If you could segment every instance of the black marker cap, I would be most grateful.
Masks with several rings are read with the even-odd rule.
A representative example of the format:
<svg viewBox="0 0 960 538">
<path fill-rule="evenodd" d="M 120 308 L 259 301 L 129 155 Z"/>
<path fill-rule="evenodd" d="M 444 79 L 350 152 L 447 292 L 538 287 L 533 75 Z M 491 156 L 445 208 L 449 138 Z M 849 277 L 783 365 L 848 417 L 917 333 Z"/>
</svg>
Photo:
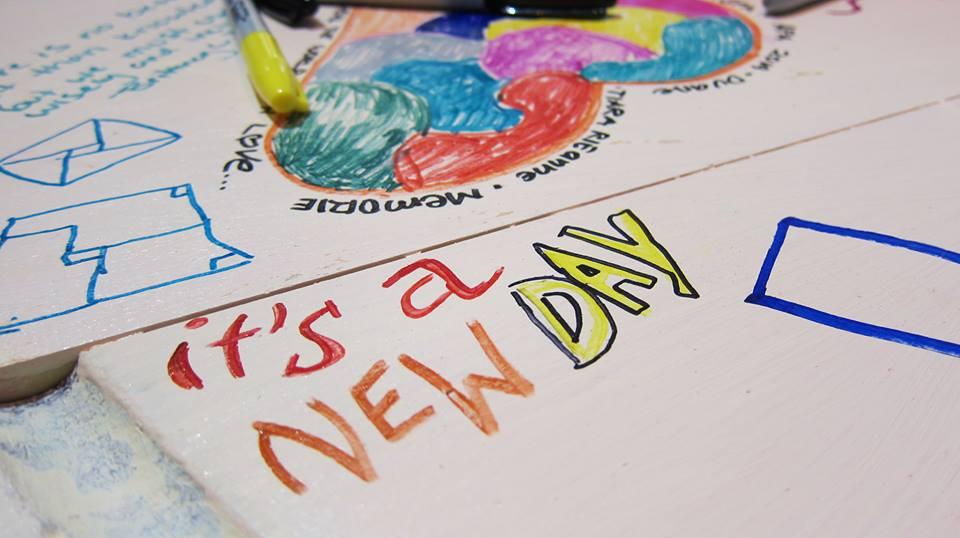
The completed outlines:
<svg viewBox="0 0 960 538">
<path fill-rule="evenodd" d="M 268 15 L 288 25 L 295 26 L 301 23 L 308 18 L 315 14 L 321 4 L 321 0 L 254 0 L 255 4 Z"/>
</svg>

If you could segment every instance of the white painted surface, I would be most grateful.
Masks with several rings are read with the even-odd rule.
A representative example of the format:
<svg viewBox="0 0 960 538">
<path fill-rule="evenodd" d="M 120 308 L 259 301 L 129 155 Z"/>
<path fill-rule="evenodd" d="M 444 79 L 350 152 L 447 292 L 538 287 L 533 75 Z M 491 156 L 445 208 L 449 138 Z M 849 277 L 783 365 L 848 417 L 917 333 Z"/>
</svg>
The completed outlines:
<svg viewBox="0 0 960 538">
<path fill-rule="evenodd" d="M 190 330 L 179 324 L 97 347 L 81 356 L 81 373 L 108 393 L 232 515 L 260 536 L 522 536 L 819 537 L 952 537 L 960 533 L 959 483 L 960 362 L 945 354 L 842 331 L 743 301 L 752 289 L 779 220 L 789 216 L 892 235 L 959 252 L 960 190 L 956 179 L 960 108 L 955 100 L 604 201 L 210 315 L 206 326 Z M 620 331 L 608 354 L 579 371 L 528 319 L 510 296 L 510 282 L 555 273 L 530 248 L 536 242 L 584 253 L 658 276 L 657 285 L 636 295 L 653 305 L 642 317 L 608 306 Z M 529 398 L 486 391 L 500 433 L 484 435 L 438 391 L 398 363 L 404 353 L 435 370 L 462 391 L 466 374 L 497 375 L 465 326 L 477 319 L 507 360 L 536 387 Z M 272 441 L 278 458 L 308 490 L 297 496 L 273 475 L 258 452 L 255 420 L 295 427 L 346 449 L 344 438 L 306 402 L 319 399 L 345 418 L 365 445 L 378 478 L 367 484 L 318 452 L 279 438 Z M 702 297 L 676 297 L 665 274 L 558 233 L 567 224 L 614 235 L 605 218 L 630 208 L 674 258 Z M 400 295 L 425 273 L 419 271 L 386 290 L 380 285 L 402 266 L 424 257 L 440 260 L 471 286 L 504 265 L 503 277 L 481 297 L 468 301 L 452 297 L 423 319 L 407 319 L 399 308 Z M 394 426 L 429 404 L 436 413 L 397 442 L 385 441 L 350 396 L 350 388 L 380 359 L 390 368 L 368 393 L 374 404 L 392 387 L 401 398 L 387 416 Z M 928 316 L 913 287 L 892 285 L 914 272 L 910 263 L 877 265 L 868 248 L 849 270 L 877 267 L 855 280 L 861 289 L 901 305 L 898 314 L 908 320 Z M 300 377 L 281 377 L 293 352 L 312 365 L 320 351 L 296 331 L 298 322 L 329 299 L 337 303 L 342 318 L 322 317 L 311 327 L 345 346 L 346 357 L 329 368 Z M 219 348 L 208 347 L 241 312 L 250 315 L 242 330 L 262 327 L 258 334 L 239 343 L 246 376 L 232 378 Z M 188 341 L 191 363 L 205 387 L 186 391 L 172 382 L 167 369 L 174 347 Z M 856 308 L 862 300 L 829 277 L 800 291 Z M 933 264 L 925 274 L 939 282 L 935 299 L 954 297 L 960 287 L 952 267 Z M 819 249 L 822 262 L 844 253 L 838 248 L 798 234 L 794 247 Z M 282 301 L 290 312 L 285 327 L 270 335 L 272 306 Z M 412 296 L 421 307 L 443 291 L 436 278 Z M 785 264 L 779 277 L 802 278 L 805 267 Z M 955 328 L 939 336 L 960 340 Z"/>
<path fill-rule="evenodd" d="M 899 2 L 874 2 L 858 16 L 832 16 L 828 5 L 777 22 L 794 25 L 797 33 L 791 41 L 777 41 L 772 22 L 752 13 L 764 33 L 761 58 L 776 49 L 790 53 L 766 73 L 744 65 L 737 73 L 753 72 L 749 82 L 706 92 L 654 95 L 654 86 L 626 86 L 625 112 L 600 150 L 559 171 L 525 184 L 512 175 L 474 184 L 484 197 L 456 206 L 376 215 L 335 215 L 293 211 L 289 208 L 301 198 L 328 196 L 291 183 L 263 161 L 249 174 L 234 173 L 222 191 L 223 165 L 240 147 L 236 139 L 247 125 L 267 121 L 256 112 L 241 64 L 236 58 L 214 59 L 165 79 L 149 91 L 128 93 L 109 99 L 106 92 L 93 92 L 80 104 L 66 106 L 44 118 L 27 118 L 13 112 L 3 115 L 3 156 L 93 116 L 135 121 L 181 134 L 183 139 L 64 188 L 0 178 L 0 216 L 5 219 L 88 201 L 190 183 L 219 240 L 254 256 L 252 262 L 229 271 L 98 304 L 70 314 L 21 326 L 20 332 L 0 336 L 0 364 L 13 364 L 185 316 L 534 217 L 554 210 L 757 153 L 960 93 L 960 72 L 950 67 L 958 36 L 953 29 L 960 12 L 955 2 Z M 106 21 L 128 28 L 140 23 L 105 13 L 83 11 L 70 2 L 54 2 L 46 9 L 66 15 L 23 25 L 29 5 L 5 4 L 1 27 L 16 45 L 7 52 L 27 56 L 58 40 L 81 46 L 80 32 Z M 24 266 L 19 256 L 3 281 L 0 304 L 24 306 L 53 304 L 46 294 L 53 289 L 57 298 L 85 291 L 61 274 L 64 267 Z M 126 275 L 135 275 L 136 284 L 159 281 L 185 270 L 185 261 L 168 257 L 175 247 L 164 243 L 161 248 L 128 250 L 109 276 L 122 294 Z M 321 40 L 319 30 L 289 31 L 274 27 L 289 57 L 296 58 Z M 6 371 L 3 390 L 9 395 L 37 372 Z M 102 57 L 109 67 L 119 65 L 115 43 Z M 207 17 L 220 9 L 212 3 L 198 12 Z M 125 229 L 126 222 L 104 219 L 116 231 Z M 188 3 L 183 0 L 162 7 L 169 12 Z M 352 195 L 333 195 L 337 200 L 350 200 Z"/>
<path fill-rule="evenodd" d="M 627 87 L 624 113 L 597 154 L 527 184 L 509 175 L 476 184 L 484 199 L 406 213 L 349 216 L 290 211 L 297 199 L 325 196 L 289 182 L 264 163 L 223 183 L 222 167 L 240 148 L 236 139 L 247 125 L 262 122 L 239 61 L 228 53 L 161 81 L 155 89 L 108 98 L 103 90 L 42 119 L 2 112 L 0 158 L 92 117 L 135 121 L 181 134 L 181 140 L 63 188 L 0 178 L 0 216 L 3 220 L 75 204 L 190 183 L 218 239 L 255 256 L 248 265 L 27 325 L 0 340 L 0 397 L 31 390 L 26 382 L 60 376 L 78 346 L 363 266 L 369 269 L 213 315 L 206 327 L 188 332 L 181 324 L 98 348 L 84 358 L 84 378 L 50 401 L 0 409 L 0 463 L 17 492 L 0 484 L 4 530 L 30 536 L 36 529 L 77 535 L 232 534 L 218 507 L 256 535 L 429 536 L 441 535 L 864 536 L 956 536 L 958 529 L 956 370 L 953 357 L 832 328 L 744 302 L 780 219 L 787 215 L 889 234 L 958 251 L 957 99 L 864 127 L 858 124 L 960 94 L 960 76 L 950 55 L 957 47 L 955 2 L 869 2 L 858 16 L 834 16 L 838 1 L 778 22 L 797 26 L 794 39 L 778 43 L 771 21 L 762 20 L 764 57 L 775 49 L 790 53 L 767 73 L 745 66 L 750 82 L 705 92 L 653 94 L 654 86 Z M 555 273 L 531 250 L 535 241 L 600 256 L 659 276 L 655 289 L 638 292 L 653 308 L 640 318 L 610 307 L 620 332 L 609 354 L 579 371 L 528 320 L 509 295 L 509 282 Z M 794 259 L 774 275 L 796 299 L 956 342 L 956 282 L 950 266 L 929 262 L 920 279 L 936 293 L 917 294 L 915 265 L 900 260 L 880 264 L 866 248 L 844 265 L 819 265 L 835 274 L 812 282 Z M 0 66 L 34 57 L 48 45 L 108 44 L 111 52 L 79 64 L 122 67 L 117 44 L 81 36 L 107 20 L 133 30 L 145 19 L 118 14 L 143 2 L 114 2 L 109 13 L 54 0 L 45 7 L 60 16 L 38 18 L 32 5 L 11 3 L 0 7 L 0 27 L 11 44 Z M 469 372 L 496 375 L 464 324 L 479 319 L 504 356 L 536 386 L 529 398 L 486 392 L 501 432 L 486 437 L 443 396 L 397 362 L 407 352 L 460 387 Z M 339 433 L 304 403 L 317 397 L 344 415 L 365 444 L 379 479 L 367 485 L 315 451 L 275 439 L 278 457 L 309 490 L 298 497 L 278 481 L 258 455 L 253 420 L 291 425 L 345 447 Z M 567 223 L 610 233 L 605 217 L 629 207 L 675 257 L 702 297 L 694 301 L 672 295 L 667 276 L 556 234 Z M 385 290 L 380 283 L 402 265 L 425 256 L 438 258 L 470 285 L 505 265 L 505 273 L 489 292 L 471 302 L 452 297 L 426 318 L 410 321 L 399 312 L 398 299 L 423 271 Z M 49 244 L 1 261 L 0 304 L 34 308 L 85 294 L 82 285 L 33 261 Z M 387 415 L 394 424 L 429 404 L 436 414 L 397 443 L 386 442 L 347 392 L 378 359 L 390 368 L 369 393 L 374 403 L 392 386 L 402 398 Z M 280 377 L 293 352 L 309 365 L 319 350 L 296 331 L 298 322 L 334 298 L 344 317 L 318 319 L 316 329 L 343 343 L 348 355 L 330 368 L 298 378 Z M 123 294 L 125 274 L 140 286 L 169 276 L 177 247 L 155 244 L 110 262 L 112 293 Z M 241 311 L 261 333 L 240 343 L 247 376 L 233 380 L 219 350 L 207 347 Z M 713 166 L 720 168 L 384 265 L 377 262 Z M 180 390 L 167 377 L 167 361 L 178 342 L 187 341 L 204 390 Z M 318 29 L 295 32 L 272 26 L 292 59 L 329 42 Z M 4 107 L 82 70 L 72 65 L 0 93 Z M 99 237 L 129 232 L 128 221 L 93 218 Z M 277 301 L 290 308 L 285 328 L 267 335 Z M 100 387 L 127 408 L 160 449 L 99 393 Z M 443 290 L 436 278 L 413 296 L 417 305 Z M 220 11 L 220 2 L 203 2 L 193 25 Z M 786 149 L 782 145 L 852 127 L 851 131 Z M 134 210 L 144 229 L 170 224 Z M 800 252 L 841 249 L 805 239 Z M 177 49 L 181 59 L 219 39 Z M 183 464 L 197 484 L 181 474 L 164 452 Z M 193 3 L 183 0 L 164 5 L 168 13 Z"/>
</svg>

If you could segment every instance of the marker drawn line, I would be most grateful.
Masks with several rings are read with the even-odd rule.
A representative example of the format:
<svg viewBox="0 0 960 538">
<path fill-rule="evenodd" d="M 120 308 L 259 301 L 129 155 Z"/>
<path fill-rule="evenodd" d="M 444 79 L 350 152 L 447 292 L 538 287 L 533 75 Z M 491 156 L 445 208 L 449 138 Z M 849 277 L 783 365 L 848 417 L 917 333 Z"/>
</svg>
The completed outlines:
<svg viewBox="0 0 960 538">
<path fill-rule="evenodd" d="M 928 244 L 880 233 L 823 224 L 792 217 L 786 217 L 779 222 L 771 245 L 763 263 L 756 283 L 753 290 L 753 295 L 761 296 L 766 294 L 768 280 L 790 228 L 808 229 L 828 235 L 832 235 L 869 241 L 900 248 L 927 255 L 940 258 L 960 265 L 960 253 L 952 251 Z"/>
<path fill-rule="evenodd" d="M 823 325 L 856 334 L 907 345 L 948 355 L 960 357 L 960 344 L 937 339 L 884 326 L 862 322 L 840 316 L 772 296 L 755 297 L 751 295 L 744 301 L 748 303 L 766 307 Z"/>
<path fill-rule="evenodd" d="M 53 318 L 62 316 L 97 305 L 101 303 L 127 297 L 149 291 L 208 276 L 250 264 L 252 260 L 246 259 L 238 263 L 224 267 L 220 267 L 207 271 L 190 275 L 161 283 L 150 285 L 131 291 L 99 298 L 95 297 L 97 277 L 108 272 L 105 266 L 105 257 L 100 257 L 98 261 L 98 266 L 91 276 L 87 286 L 86 297 L 86 303 L 50 314 L 19 321 L 5 325 L 0 330 L 0 334 L 19 331 L 18 327 Z M 74 351 L 78 352 L 115 338 L 107 339 L 62 351 L 66 353 Z M 157 328 L 168 324 L 164 323 L 151 326 L 151 328 Z M 123 336 L 142 331 L 135 330 L 123 334 Z M 31 358 L 31 360 L 40 359 L 51 354 Z"/>
<path fill-rule="evenodd" d="M 52 158 L 59 155 L 65 155 L 75 150 L 83 150 L 97 147 L 96 143 L 89 144 L 72 148 L 58 150 L 48 154 L 11 161 L 3 161 L 0 165 L 4 166 L 42 160 Z"/>
<path fill-rule="evenodd" d="M 97 246 L 79 250 L 69 250 L 66 254 L 82 254 L 95 251 L 106 248 L 111 248 L 130 244 L 147 240 L 151 240 L 170 235 L 183 232 L 202 227 L 203 223 L 194 224 L 169 231 L 140 236 L 116 243 L 103 244 Z M 76 229 L 77 225 L 71 225 Z"/>
<path fill-rule="evenodd" d="M 62 187 L 107 170 L 127 161 L 159 149 L 178 141 L 182 137 L 178 133 L 132 121 L 103 118 L 91 118 L 34 143 L 12 154 L 0 159 L 0 172 L 13 178 L 39 185 Z M 143 150 L 124 157 L 102 167 L 76 177 L 71 178 L 72 159 L 116 150 L 132 148 L 137 146 L 143 146 Z M 17 159 L 17 157 L 73 131 L 92 128 L 94 139 L 91 143 L 62 149 L 43 155 Z M 13 165 L 55 158 L 60 155 L 60 169 L 56 182 L 51 183 L 48 178 L 42 179 L 25 177 L 8 169 Z M 156 138 L 128 143 L 109 147 L 104 138 L 103 123 L 131 126 L 144 131 L 151 131 Z"/>
<path fill-rule="evenodd" d="M 16 217 L 12 220 L 23 220 L 69 209 L 118 200 L 125 199 L 158 192 L 169 191 L 175 187 L 163 187 L 129 194 L 116 196 L 97 200 L 69 205 L 28 215 L 21 217 Z"/>
<path fill-rule="evenodd" d="M 4 157 L 0 162 L 6 163 L 16 156 L 29 151 L 64 134 L 80 127 L 88 123 L 93 120 L 85 120 L 70 127 L 61 130 L 54 134 L 35 142 L 24 148 Z M 82 147 L 99 144 L 99 140 L 96 136 L 96 131 L 95 134 L 95 141 Z M 67 150 L 60 150 L 50 155 L 53 155 Z M 72 148 L 67 148 L 68 150 Z"/>
<path fill-rule="evenodd" d="M 72 157 L 86 156 L 102 152 L 108 152 L 116 150 L 158 143 L 162 142 L 165 144 L 170 141 L 170 136 L 165 136 L 159 138 L 129 143 L 113 146 L 103 146 L 96 150 L 77 153 L 76 151 L 80 149 L 89 149 L 90 146 L 86 146 L 82 148 L 73 148 L 69 151 L 73 152 Z"/>
<path fill-rule="evenodd" d="M 874 242 L 890 247 L 899 248 L 942 259 L 960 265 L 960 253 L 951 251 L 932 245 L 879 233 L 818 223 L 787 216 L 779 222 L 772 242 L 765 257 L 752 292 L 745 300 L 746 303 L 763 306 L 827 326 L 853 333 L 960 357 L 960 344 L 938 339 L 885 326 L 858 321 L 767 294 L 767 285 L 790 228 L 808 229 L 822 234 Z"/>
</svg>

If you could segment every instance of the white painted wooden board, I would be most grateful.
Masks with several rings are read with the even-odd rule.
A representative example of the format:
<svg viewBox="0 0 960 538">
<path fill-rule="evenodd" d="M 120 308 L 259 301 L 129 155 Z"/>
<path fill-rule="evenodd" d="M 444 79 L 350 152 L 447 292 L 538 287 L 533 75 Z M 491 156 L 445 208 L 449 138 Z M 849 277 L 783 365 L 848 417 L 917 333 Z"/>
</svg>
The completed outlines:
<svg viewBox="0 0 960 538">
<path fill-rule="evenodd" d="M 960 318 L 958 154 L 952 149 L 960 134 L 960 102 L 953 100 L 675 180 L 215 313 L 186 325 L 181 323 L 93 348 L 81 356 L 80 372 L 117 401 L 251 534 L 266 536 L 511 536 L 952 537 L 960 532 L 957 423 L 960 418 Z M 651 307 L 639 316 L 602 301 L 619 330 L 606 355 L 579 370 L 551 340 L 528 317 L 510 291 L 537 291 L 514 282 L 559 274 L 533 251 L 534 242 L 581 254 L 657 277 L 652 289 L 622 286 Z M 483 391 L 500 431 L 487 436 L 447 396 L 415 373 L 404 353 L 464 392 L 467 375 L 499 376 L 478 343 L 485 333 L 515 372 L 500 389 Z M 572 237 L 579 228 L 619 237 L 607 217 L 628 229 L 627 208 L 633 212 L 686 276 L 700 298 L 678 296 L 667 273 Z M 388 368 L 366 391 L 372 409 L 393 388 L 400 398 L 385 416 L 394 428 L 429 405 L 434 413 L 391 443 L 366 417 L 350 391 L 379 360 Z M 504 270 L 488 290 L 469 300 L 447 292 L 438 275 L 419 268 L 385 288 L 394 272 L 425 258 L 440 261 L 470 288 Z M 357 455 L 327 418 L 330 408 L 343 418 L 364 448 L 370 464 L 349 469 L 308 445 L 323 446 L 316 438 Z M 556 283 L 547 299 L 572 329 L 576 324 L 564 293 L 590 305 L 584 289 Z M 255 427 L 302 441 L 266 436 L 280 465 L 290 472 L 285 485 L 264 461 Z M 754 289 L 779 225 L 789 227 L 769 273 L 765 296 Z M 235 335 L 260 329 L 236 341 L 244 376 L 231 375 L 222 339 L 232 323 Z M 584 355 L 604 323 L 584 305 L 579 352 Z M 428 315 L 412 320 L 401 311 L 402 296 L 420 281 L 409 302 L 418 309 L 447 294 L 447 299 Z M 790 315 L 770 297 L 820 310 L 836 317 Z M 604 266 L 582 259 L 566 266 L 586 280 Z M 323 359 L 324 347 L 330 366 L 286 377 Z M 525 301 L 542 321 L 544 311 Z"/>
<path fill-rule="evenodd" d="M 0 301 L 10 312 L 0 326 L 17 332 L 0 335 L 0 364 L 20 366 L 0 370 L 0 395 L 21 394 L 41 371 L 61 372 L 76 347 L 395 257 L 606 196 L 761 152 L 960 93 L 960 72 L 950 68 L 958 42 L 953 27 L 960 11 L 956 2 L 869 2 L 860 14 L 845 17 L 843 3 L 833 2 L 778 21 L 766 19 L 752 3 L 730 3 L 759 28 L 757 57 L 694 84 L 608 85 L 597 115 L 585 132 L 599 129 L 610 138 L 593 138 L 597 149 L 556 171 L 525 182 L 520 177 L 582 142 L 570 142 L 546 157 L 519 164 L 497 177 L 435 191 L 413 209 L 388 213 L 384 207 L 428 194 L 398 190 L 384 196 L 319 192 L 286 178 L 265 158 L 263 135 L 270 118 L 258 112 L 240 62 L 234 55 L 220 2 L 180 0 L 166 3 L 116 2 L 110 12 L 63 1 L 47 3 L 56 18 L 33 17 L 31 5 L 7 2 L 0 10 L 0 29 L 10 38 L 0 76 L 2 116 L 0 160 L 12 174 L 42 182 L 23 181 L 5 173 L 0 178 L 0 216 L 8 221 L 7 239 L 0 250 Z M 294 31 L 271 24 L 289 58 L 327 61 L 323 52 L 363 33 L 405 33 L 436 15 L 393 16 L 383 20 L 370 11 L 342 12 L 331 8 L 321 11 L 322 28 Z M 113 161 L 90 157 L 66 176 L 48 175 L 57 158 L 26 160 L 68 146 L 84 151 L 97 126 L 106 137 L 152 149 L 106 169 Z M 237 157 L 243 150 L 254 169 L 246 174 L 234 160 L 228 177 L 222 168 Z M 59 139 L 65 146 L 34 148 L 33 144 L 80 125 Z M 70 225 L 80 229 L 71 254 L 65 254 Z M 482 199 L 466 198 L 457 206 L 449 198 L 475 190 Z M 52 108 L 59 94 L 77 95 Z M 330 210 L 320 215 L 316 210 L 325 198 Z M 599 127 L 607 113 L 616 123 Z M 106 248 L 106 266 L 95 270 Z M 355 203 L 354 214 L 340 215 Z"/>
</svg>

